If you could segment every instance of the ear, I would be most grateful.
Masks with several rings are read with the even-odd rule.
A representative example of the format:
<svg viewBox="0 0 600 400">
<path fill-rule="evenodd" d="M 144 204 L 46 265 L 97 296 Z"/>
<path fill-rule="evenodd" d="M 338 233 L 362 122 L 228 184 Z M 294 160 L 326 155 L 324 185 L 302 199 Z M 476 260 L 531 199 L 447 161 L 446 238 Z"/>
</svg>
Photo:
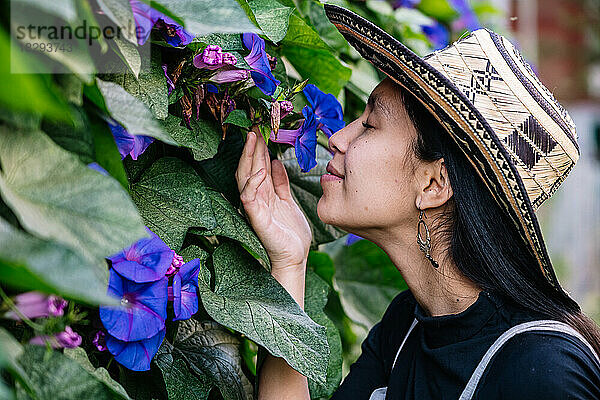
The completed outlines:
<svg viewBox="0 0 600 400">
<path fill-rule="evenodd" d="M 416 176 L 418 193 L 415 200 L 415 204 L 418 209 L 424 210 L 430 208 L 436 208 L 442 206 L 452 197 L 453 193 L 450 183 L 445 163 L 443 157 L 433 162 L 422 165 L 418 170 Z"/>
</svg>

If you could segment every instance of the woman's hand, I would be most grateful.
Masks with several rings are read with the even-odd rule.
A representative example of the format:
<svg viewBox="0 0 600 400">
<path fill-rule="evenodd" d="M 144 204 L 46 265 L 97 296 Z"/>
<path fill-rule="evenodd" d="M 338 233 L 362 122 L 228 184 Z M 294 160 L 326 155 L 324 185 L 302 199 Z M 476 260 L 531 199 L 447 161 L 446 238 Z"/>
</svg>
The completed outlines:
<svg viewBox="0 0 600 400">
<path fill-rule="evenodd" d="M 266 142 L 252 130 L 248 134 L 236 173 L 236 178 L 240 194 L 240 198 L 250 222 L 264 246 L 271 260 L 273 268 L 284 268 L 304 265 L 309 251 L 311 240 L 311 231 L 308 222 L 300 209 L 291 196 L 289 181 L 286 170 L 281 161 L 277 160 L 270 161 Z"/>
</svg>

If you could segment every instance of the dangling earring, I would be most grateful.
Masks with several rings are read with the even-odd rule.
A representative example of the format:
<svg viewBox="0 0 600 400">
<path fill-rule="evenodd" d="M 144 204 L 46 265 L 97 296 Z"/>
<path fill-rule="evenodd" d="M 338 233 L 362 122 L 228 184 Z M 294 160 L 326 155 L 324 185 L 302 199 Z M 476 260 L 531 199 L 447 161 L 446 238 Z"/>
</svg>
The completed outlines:
<svg viewBox="0 0 600 400">
<path fill-rule="evenodd" d="M 439 264 L 433 259 L 430 253 L 431 245 L 430 233 L 428 228 L 423 218 L 424 214 L 423 210 L 420 211 L 418 226 L 417 229 L 417 241 L 419 245 L 420 250 L 425 253 L 426 258 L 428 258 L 434 268 L 438 268 Z M 427 240 L 423 241 L 420 230 L 422 224 L 425 229 L 426 239 Z"/>
</svg>

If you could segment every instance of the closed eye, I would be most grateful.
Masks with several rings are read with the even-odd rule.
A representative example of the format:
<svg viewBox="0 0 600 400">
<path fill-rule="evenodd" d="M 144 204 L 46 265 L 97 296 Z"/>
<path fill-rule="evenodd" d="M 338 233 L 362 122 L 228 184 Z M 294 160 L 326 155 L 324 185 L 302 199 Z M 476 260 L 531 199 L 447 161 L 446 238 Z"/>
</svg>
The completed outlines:
<svg viewBox="0 0 600 400">
<path fill-rule="evenodd" d="M 365 129 L 374 129 L 374 127 L 373 126 L 369 124 L 364 121 L 362 121 L 362 124 Z"/>
</svg>

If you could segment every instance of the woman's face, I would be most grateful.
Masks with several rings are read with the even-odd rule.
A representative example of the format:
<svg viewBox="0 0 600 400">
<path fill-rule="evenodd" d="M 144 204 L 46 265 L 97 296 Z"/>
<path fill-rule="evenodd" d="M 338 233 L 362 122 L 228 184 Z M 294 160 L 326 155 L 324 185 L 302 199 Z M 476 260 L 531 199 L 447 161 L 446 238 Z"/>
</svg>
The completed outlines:
<svg viewBox="0 0 600 400">
<path fill-rule="evenodd" d="M 371 230 L 387 229 L 412 223 L 416 214 L 415 200 L 416 186 L 413 179 L 413 164 L 415 157 L 410 147 L 416 131 L 401 102 L 399 87 L 388 78 L 382 81 L 372 92 L 366 108 L 360 117 L 330 137 L 329 146 L 335 153 L 327 168 L 332 173 L 321 176 L 323 194 L 318 203 L 317 210 L 320 220 L 357 234 L 367 233 Z"/>
</svg>

